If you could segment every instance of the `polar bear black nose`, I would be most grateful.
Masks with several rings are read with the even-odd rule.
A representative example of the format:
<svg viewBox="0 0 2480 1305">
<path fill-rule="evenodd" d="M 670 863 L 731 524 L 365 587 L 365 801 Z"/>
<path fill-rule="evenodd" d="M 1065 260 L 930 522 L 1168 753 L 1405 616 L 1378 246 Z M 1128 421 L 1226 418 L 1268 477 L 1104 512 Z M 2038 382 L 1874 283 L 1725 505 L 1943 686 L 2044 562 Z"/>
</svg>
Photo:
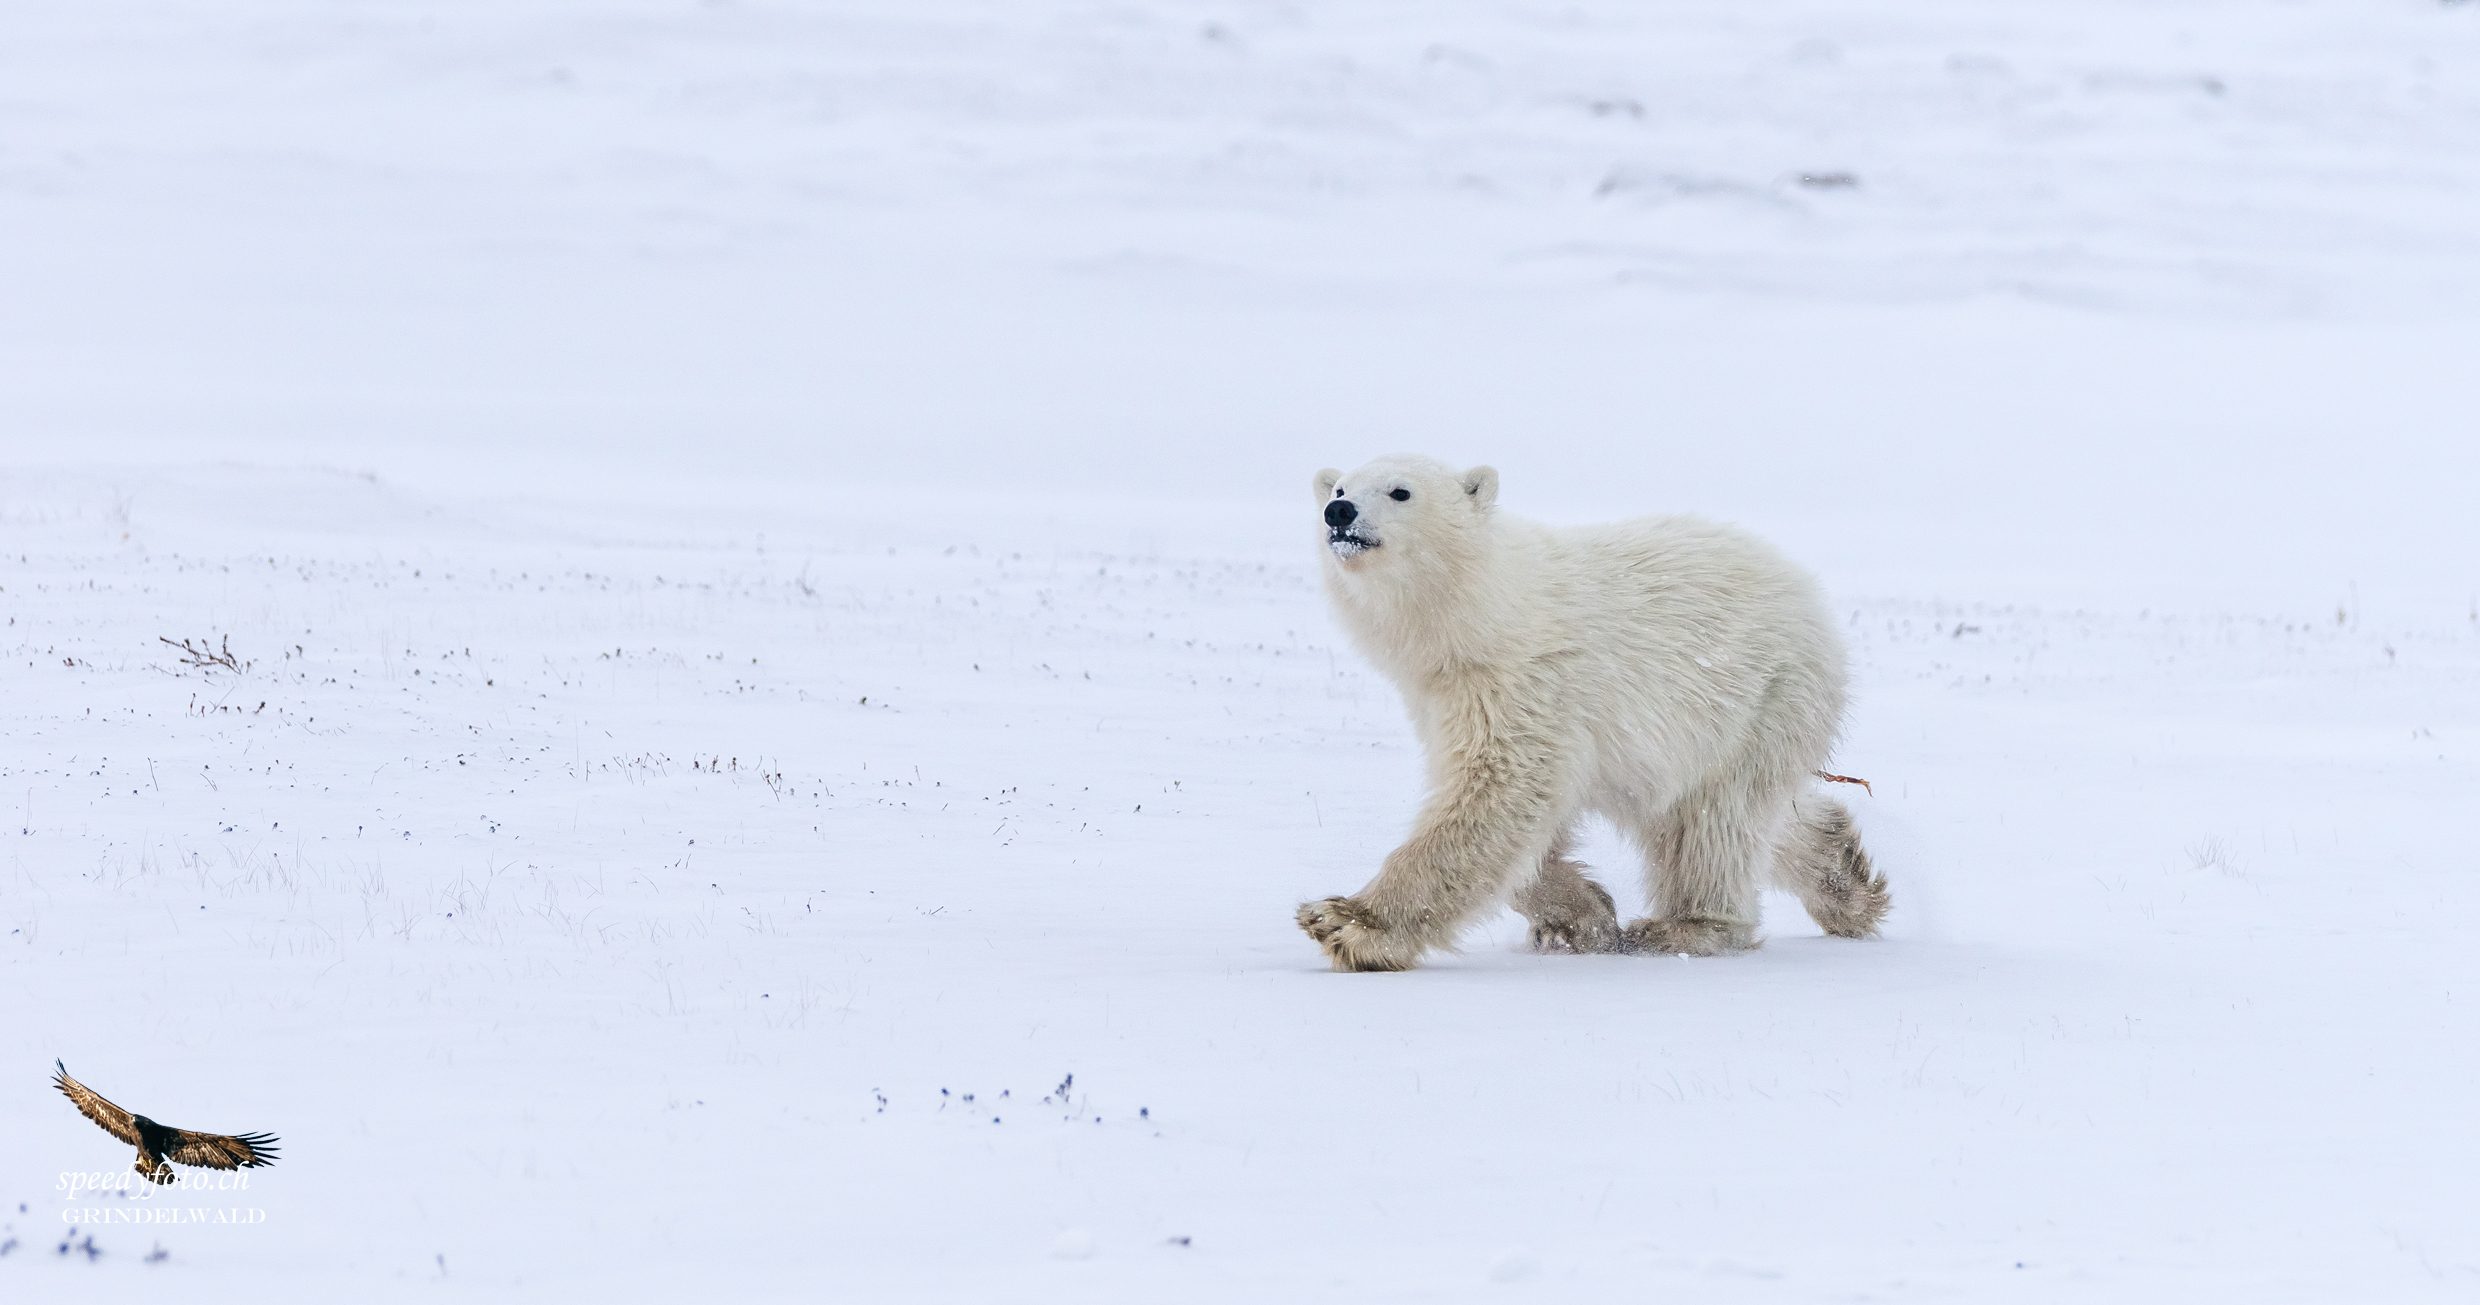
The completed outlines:
<svg viewBox="0 0 2480 1305">
<path fill-rule="evenodd" d="M 1338 499 L 1328 503 L 1323 516 L 1330 528 L 1340 529 L 1348 526 L 1358 517 L 1357 509 L 1354 504 L 1347 500 Z"/>
</svg>

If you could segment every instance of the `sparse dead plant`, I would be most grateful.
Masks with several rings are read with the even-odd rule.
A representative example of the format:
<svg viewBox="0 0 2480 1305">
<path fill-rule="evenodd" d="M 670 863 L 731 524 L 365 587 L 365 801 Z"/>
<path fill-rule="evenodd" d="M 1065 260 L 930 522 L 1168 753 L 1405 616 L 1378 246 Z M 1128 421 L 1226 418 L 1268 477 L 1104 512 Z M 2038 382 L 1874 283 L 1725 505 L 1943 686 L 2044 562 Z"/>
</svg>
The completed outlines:
<svg viewBox="0 0 2480 1305">
<path fill-rule="evenodd" d="M 2186 852 L 2192 868 L 2199 871 L 2214 870 L 2226 875 L 2243 877 L 2241 869 L 2221 839 L 2209 836 L 2187 847 Z"/>
<path fill-rule="evenodd" d="M 159 642 L 181 653 L 183 665 L 211 673 L 220 670 L 238 675 L 246 672 L 253 663 L 238 659 L 229 648 L 229 636 L 225 635 L 219 643 L 213 644 L 202 638 L 194 644 L 187 637 L 177 642 L 159 635 Z"/>
</svg>

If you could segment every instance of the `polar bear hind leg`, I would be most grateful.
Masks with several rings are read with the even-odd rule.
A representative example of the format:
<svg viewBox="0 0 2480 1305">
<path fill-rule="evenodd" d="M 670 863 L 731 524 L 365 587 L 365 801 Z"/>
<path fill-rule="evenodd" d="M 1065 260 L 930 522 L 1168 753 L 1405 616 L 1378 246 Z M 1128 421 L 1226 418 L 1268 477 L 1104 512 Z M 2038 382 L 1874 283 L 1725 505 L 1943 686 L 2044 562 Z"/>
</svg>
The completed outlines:
<svg viewBox="0 0 2480 1305">
<path fill-rule="evenodd" d="M 1529 922 L 1528 944 L 1536 953 L 1598 953 L 1619 950 L 1621 934 L 1613 897 L 1600 885 L 1588 877 L 1582 864 L 1569 858 L 1573 833 L 1561 835 L 1544 858 L 1537 878 L 1514 893 L 1510 904 Z"/>
<path fill-rule="evenodd" d="M 1829 935 L 1850 938 L 1871 938 L 1890 906 L 1890 894 L 1884 878 L 1876 873 L 1842 802 L 1820 795 L 1803 795 L 1793 800 L 1790 816 L 1775 849 L 1772 877 L 1776 886 L 1797 896 L 1812 919 Z"/>
<path fill-rule="evenodd" d="M 1773 824 L 1742 791 L 1718 783 L 1696 791 L 1667 811 L 1641 822 L 1631 832 L 1645 854 L 1648 898 L 1657 915 L 1631 923 L 1625 931 L 1625 947 L 1638 952 L 1708 956 L 1748 950 L 1758 946 L 1759 895 L 1758 874 L 1767 849 L 1760 833 Z"/>
</svg>

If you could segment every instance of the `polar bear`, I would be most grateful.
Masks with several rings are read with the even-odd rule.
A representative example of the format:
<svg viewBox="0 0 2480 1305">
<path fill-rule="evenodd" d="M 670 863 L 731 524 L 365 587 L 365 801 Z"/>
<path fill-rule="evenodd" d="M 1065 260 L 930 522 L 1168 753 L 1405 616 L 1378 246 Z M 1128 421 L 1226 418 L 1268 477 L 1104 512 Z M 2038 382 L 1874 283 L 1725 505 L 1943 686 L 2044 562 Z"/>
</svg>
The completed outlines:
<svg viewBox="0 0 2480 1305">
<path fill-rule="evenodd" d="M 1498 513 L 1495 469 L 1456 470 L 1428 458 L 1398 454 L 1346 473 L 1318 472 L 1324 588 L 1350 638 L 1401 691 L 1426 754 L 1430 793 L 1410 837 L 1357 894 L 1302 904 L 1296 919 L 1338 970 L 1405 970 L 1502 900 L 1527 917 L 1536 950 L 1711 955 L 1756 947 L 1760 876 L 1794 894 L 1830 935 L 1870 937 L 1891 903 L 1843 807 L 1812 780 L 1835 742 L 1845 703 L 1845 651 L 1814 580 L 1753 536 L 1692 517 L 1669 516 L 1575 529 L 1550 529 Z M 1575 824 L 1588 812 L 1608 817 L 1644 853 L 1652 916 L 1621 928 L 1611 896 L 1567 856 Z"/>
</svg>

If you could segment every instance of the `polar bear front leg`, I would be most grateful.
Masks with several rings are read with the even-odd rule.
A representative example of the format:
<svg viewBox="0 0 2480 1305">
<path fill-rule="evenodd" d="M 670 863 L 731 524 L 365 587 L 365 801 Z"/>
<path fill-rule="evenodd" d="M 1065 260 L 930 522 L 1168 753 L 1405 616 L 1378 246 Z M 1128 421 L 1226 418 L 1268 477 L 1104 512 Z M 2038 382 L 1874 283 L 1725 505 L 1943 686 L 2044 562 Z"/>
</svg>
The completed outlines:
<svg viewBox="0 0 2480 1305">
<path fill-rule="evenodd" d="M 1529 864 L 1551 843 L 1550 818 L 1557 786 L 1556 771 L 1533 750 L 1485 743 L 1466 751 L 1424 808 L 1413 836 L 1389 855 L 1378 876 L 1356 894 L 1302 904 L 1295 918 L 1338 971 L 1408 970 L 1431 948 L 1451 945 L 1460 929 L 1482 909 L 1499 901 L 1516 867 Z"/>
</svg>

